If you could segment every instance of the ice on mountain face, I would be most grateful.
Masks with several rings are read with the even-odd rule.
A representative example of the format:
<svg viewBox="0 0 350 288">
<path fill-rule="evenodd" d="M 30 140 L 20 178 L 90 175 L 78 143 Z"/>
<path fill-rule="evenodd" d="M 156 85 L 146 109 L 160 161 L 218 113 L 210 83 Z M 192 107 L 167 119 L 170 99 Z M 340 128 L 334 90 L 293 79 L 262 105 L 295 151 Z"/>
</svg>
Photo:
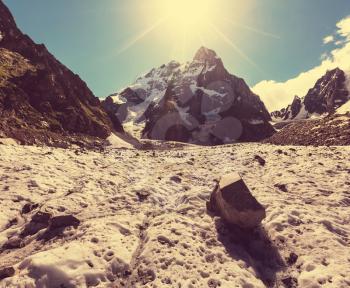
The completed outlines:
<svg viewBox="0 0 350 288">
<path fill-rule="evenodd" d="M 0 43 L 2 41 L 3 37 L 3 35 L 1 31 L 0 32 Z"/>
</svg>

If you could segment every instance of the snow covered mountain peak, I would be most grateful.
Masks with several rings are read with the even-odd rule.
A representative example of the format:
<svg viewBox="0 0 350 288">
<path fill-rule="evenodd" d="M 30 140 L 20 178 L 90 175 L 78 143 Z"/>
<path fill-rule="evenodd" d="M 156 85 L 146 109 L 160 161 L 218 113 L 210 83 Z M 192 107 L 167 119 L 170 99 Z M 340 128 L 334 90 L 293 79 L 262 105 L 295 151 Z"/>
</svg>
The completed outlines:
<svg viewBox="0 0 350 288">
<path fill-rule="evenodd" d="M 209 145 L 234 142 L 238 140 L 245 141 L 252 141 L 259 140 L 272 134 L 274 130 L 268 122 L 271 118 L 263 103 L 258 96 L 253 93 L 243 79 L 230 74 L 225 68 L 222 61 L 213 50 L 201 46 L 191 62 L 187 62 L 183 64 L 173 61 L 152 70 L 143 76 L 138 78 L 135 83 L 122 91 L 107 98 L 104 102 L 105 108 L 123 122 L 126 130 L 138 137 L 161 140 L 169 140 Z"/>
<path fill-rule="evenodd" d="M 205 47 L 201 47 L 196 53 L 194 59 L 194 61 L 203 62 L 212 62 L 219 59 L 215 51 L 207 48 Z"/>
</svg>

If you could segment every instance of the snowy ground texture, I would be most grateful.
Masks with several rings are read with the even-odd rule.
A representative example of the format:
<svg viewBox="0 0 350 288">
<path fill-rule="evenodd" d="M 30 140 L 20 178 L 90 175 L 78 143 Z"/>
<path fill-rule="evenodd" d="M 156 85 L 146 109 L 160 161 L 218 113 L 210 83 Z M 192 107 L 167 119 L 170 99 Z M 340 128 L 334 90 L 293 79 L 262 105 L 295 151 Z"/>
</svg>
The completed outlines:
<svg viewBox="0 0 350 288">
<path fill-rule="evenodd" d="M 282 147 L 258 144 L 242 144 L 211 148 L 190 146 L 161 151 L 140 151 L 132 149 L 108 149 L 102 153 L 50 148 L 26 147 L 6 144 L 0 147 L 0 268 L 14 266 L 15 276 L 0 281 L 0 287 L 228 287 L 304 287 L 350 287 L 350 147 Z M 222 175 L 234 171 L 240 172 L 256 198 L 266 207 L 267 215 L 261 228 L 251 233 L 228 227 L 218 219 L 206 214 L 206 203 L 217 179 Z M 74 215 L 80 222 L 74 227 L 49 228 L 39 211 L 50 213 L 45 215 Z M 257 154 L 267 161 L 263 167 L 254 159 Z M 28 203 L 39 204 L 34 210 L 22 208 Z M 33 223 L 36 214 L 40 219 L 42 226 Z"/>
</svg>

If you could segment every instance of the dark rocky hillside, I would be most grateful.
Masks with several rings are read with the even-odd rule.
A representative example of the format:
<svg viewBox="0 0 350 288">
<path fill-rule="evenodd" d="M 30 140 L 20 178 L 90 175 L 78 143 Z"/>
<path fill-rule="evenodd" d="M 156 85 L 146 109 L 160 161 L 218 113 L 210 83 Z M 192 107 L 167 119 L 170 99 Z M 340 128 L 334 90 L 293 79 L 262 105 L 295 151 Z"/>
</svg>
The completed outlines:
<svg viewBox="0 0 350 288">
<path fill-rule="evenodd" d="M 114 125 L 98 100 L 80 77 L 72 72 L 51 55 L 44 45 L 37 45 L 26 35 L 19 30 L 10 12 L 4 3 L 0 0 L 0 125 L 0 136 L 14 138 L 25 144 L 43 143 L 56 145 L 69 139 L 83 140 L 89 138 L 104 139 L 109 136 L 113 128 L 122 129 L 118 121 Z"/>
</svg>

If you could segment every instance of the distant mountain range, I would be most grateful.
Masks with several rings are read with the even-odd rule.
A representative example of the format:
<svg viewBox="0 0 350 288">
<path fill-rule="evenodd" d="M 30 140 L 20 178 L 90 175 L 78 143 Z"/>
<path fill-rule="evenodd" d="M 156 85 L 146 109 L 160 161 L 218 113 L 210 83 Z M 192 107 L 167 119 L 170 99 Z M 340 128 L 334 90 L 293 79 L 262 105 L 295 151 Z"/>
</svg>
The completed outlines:
<svg viewBox="0 0 350 288">
<path fill-rule="evenodd" d="M 103 103 L 105 109 L 115 114 L 117 118 L 123 122 L 126 129 L 134 134 L 136 126 L 140 137 L 151 139 L 179 141 L 207 145 L 230 143 L 238 141 L 258 141 L 270 136 L 275 132 L 269 122 L 271 118 L 264 104 L 257 95 L 253 93 L 243 79 L 230 74 L 225 68 L 222 61 L 213 50 L 203 47 L 198 50 L 192 62 L 181 64 L 174 61 L 155 69 L 138 79 L 134 84 L 120 92 L 110 96 Z"/>
</svg>

